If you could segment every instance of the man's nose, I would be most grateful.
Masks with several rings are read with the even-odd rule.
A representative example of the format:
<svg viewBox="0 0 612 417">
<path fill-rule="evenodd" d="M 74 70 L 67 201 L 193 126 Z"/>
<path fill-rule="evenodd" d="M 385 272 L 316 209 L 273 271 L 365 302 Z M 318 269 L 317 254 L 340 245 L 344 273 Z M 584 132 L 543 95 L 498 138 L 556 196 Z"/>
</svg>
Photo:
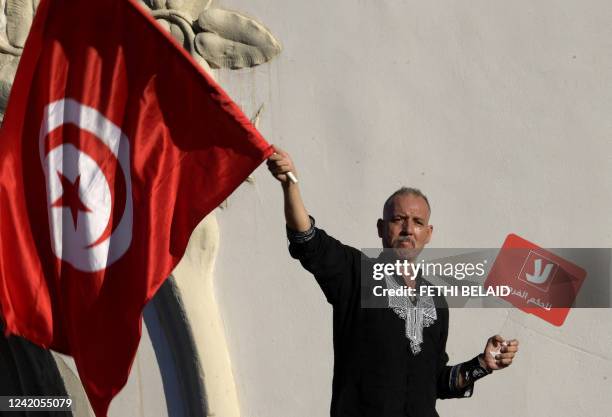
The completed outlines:
<svg viewBox="0 0 612 417">
<path fill-rule="evenodd" d="M 413 234 L 414 230 L 414 226 L 413 222 L 410 221 L 410 219 L 404 219 L 404 221 L 402 223 L 402 232 L 409 234 Z"/>
</svg>

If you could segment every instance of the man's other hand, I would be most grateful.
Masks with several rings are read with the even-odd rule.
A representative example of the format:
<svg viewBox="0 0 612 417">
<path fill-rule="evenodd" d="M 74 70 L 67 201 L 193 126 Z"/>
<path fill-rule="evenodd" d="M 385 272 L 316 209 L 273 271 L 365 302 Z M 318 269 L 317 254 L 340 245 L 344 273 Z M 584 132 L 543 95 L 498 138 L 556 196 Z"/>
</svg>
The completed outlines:
<svg viewBox="0 0 612 417">
<path fill-rule="evenodd" d="M 499 335 L 495 335 L 488 339 L 485 348 L 483 356 L 481 356 L 483 362 L 489 370 L 499 370 L 507 367 L 511 365 L 515 356 L 517 353 L 519 348 L 519 344 L 518 340 L 514 339 L 506 341 L 504 338 Z"/>
</svg>

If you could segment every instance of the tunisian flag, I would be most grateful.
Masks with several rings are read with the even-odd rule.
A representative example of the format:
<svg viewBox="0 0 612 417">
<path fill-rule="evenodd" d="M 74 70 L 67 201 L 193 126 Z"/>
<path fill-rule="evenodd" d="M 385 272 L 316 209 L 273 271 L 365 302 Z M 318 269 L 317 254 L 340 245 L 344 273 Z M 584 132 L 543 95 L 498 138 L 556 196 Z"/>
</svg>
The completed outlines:
<svg viewBox="0 0 612 417">
<path fill-rule="evenodd" d="M 86 391 L 97 416 L 106 415 L 110 401 L 125 384 L 140 340 L 142 310 L 183 255 L 191 232 L 203 217 L 223 201 L 273 151 L 231 100 L 152 19 L 134 0 L 41 0 L 13 86 L 0 137 L 0 303 L 8 334 L 22 335 L 35 343 L 73 356 Z"/>
</svg>

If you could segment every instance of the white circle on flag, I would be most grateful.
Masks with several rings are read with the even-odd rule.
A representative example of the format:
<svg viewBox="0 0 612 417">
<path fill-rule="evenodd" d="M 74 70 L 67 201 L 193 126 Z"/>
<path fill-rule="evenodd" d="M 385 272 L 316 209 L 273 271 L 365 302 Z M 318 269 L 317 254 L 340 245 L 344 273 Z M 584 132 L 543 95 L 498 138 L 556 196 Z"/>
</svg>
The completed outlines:
<svg viewBox="0 0 612 417">
<path fill-rule="evenodd" d="M 78 211 L 76 225 L 73 219 L 70 209 L 65 207 L 51 207 L 51 214 L 54 224 L 63 226 L 53 229 L 53 233 L 58 234 L 53 240 L 62 242 L 63 251 L 75 252 L 90 245 L 95 241 L 95 237 L 102 234 L 109 220 L 111 212 L 111 195 L 109 186 L 104 176 L 95 161 L 85 153 L 81 152 L 73 145 L 68 144 L 54 148 L 47 156 L 45 163 L 49 197 L 48 201 L 53 202 L 58 201 L 64 193 L 59 174 L 61 174 L 73 184 L 79 179 L 79 196 L 83 204 L 92 211 Z"/>
<path fill-rule="evenodd" d="M 123 256 L 129 247 L 132 239 L 132 196 L 130 170 L 129 140 L 118 127 L 96 110 L 71 99 L 63 99 L 49 104 L 45 109 L 39 139 L 39 151 L 46 180 L 47 200 L 52 250 L 58 258 L 67 262 L 77 269 L 86 272 L 97 272 L 105 269 Z M 86 140 L 96 140 L 113 158 L 104 158 L 105 165 L 116 161 L 109 171 L 120 169 L 123 175 L 115 176 L 116 180 L 124 181 L 125 198 L 121 199 L 122 207 L 117 207 L 118 201 L 100 164 L 88 153 L 71 143 L 58 143 L 50 146 L 47 139 L 54 130 L 64 125 L 73 125 L 90 134 Z M 122 217 L 114 223 L 110 215 Z"/>
</svg>

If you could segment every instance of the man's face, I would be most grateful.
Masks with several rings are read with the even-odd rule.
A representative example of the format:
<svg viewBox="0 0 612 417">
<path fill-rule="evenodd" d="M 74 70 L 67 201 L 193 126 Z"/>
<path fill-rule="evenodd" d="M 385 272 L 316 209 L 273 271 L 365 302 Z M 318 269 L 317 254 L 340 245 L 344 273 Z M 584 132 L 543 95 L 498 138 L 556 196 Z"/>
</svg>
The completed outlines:
<svg viewBox="0 0 612 417">
<path fill-rule="evenodd" d="M 410 194 L 396 196 L 393 200 L 391 204 L 384 208 L 383 219 L 379 219 L 377 225 L 379 237 L 382 239 L 383 248 L 391 248 L 398 249 L 398 254 L 403 254 L 411 258 L 415 257 L 425 246 L 430 241 L 433 230 L 433 226 L 429 225 L 429 209 L 427 203 L 422 197 Z"/>
</svg>

